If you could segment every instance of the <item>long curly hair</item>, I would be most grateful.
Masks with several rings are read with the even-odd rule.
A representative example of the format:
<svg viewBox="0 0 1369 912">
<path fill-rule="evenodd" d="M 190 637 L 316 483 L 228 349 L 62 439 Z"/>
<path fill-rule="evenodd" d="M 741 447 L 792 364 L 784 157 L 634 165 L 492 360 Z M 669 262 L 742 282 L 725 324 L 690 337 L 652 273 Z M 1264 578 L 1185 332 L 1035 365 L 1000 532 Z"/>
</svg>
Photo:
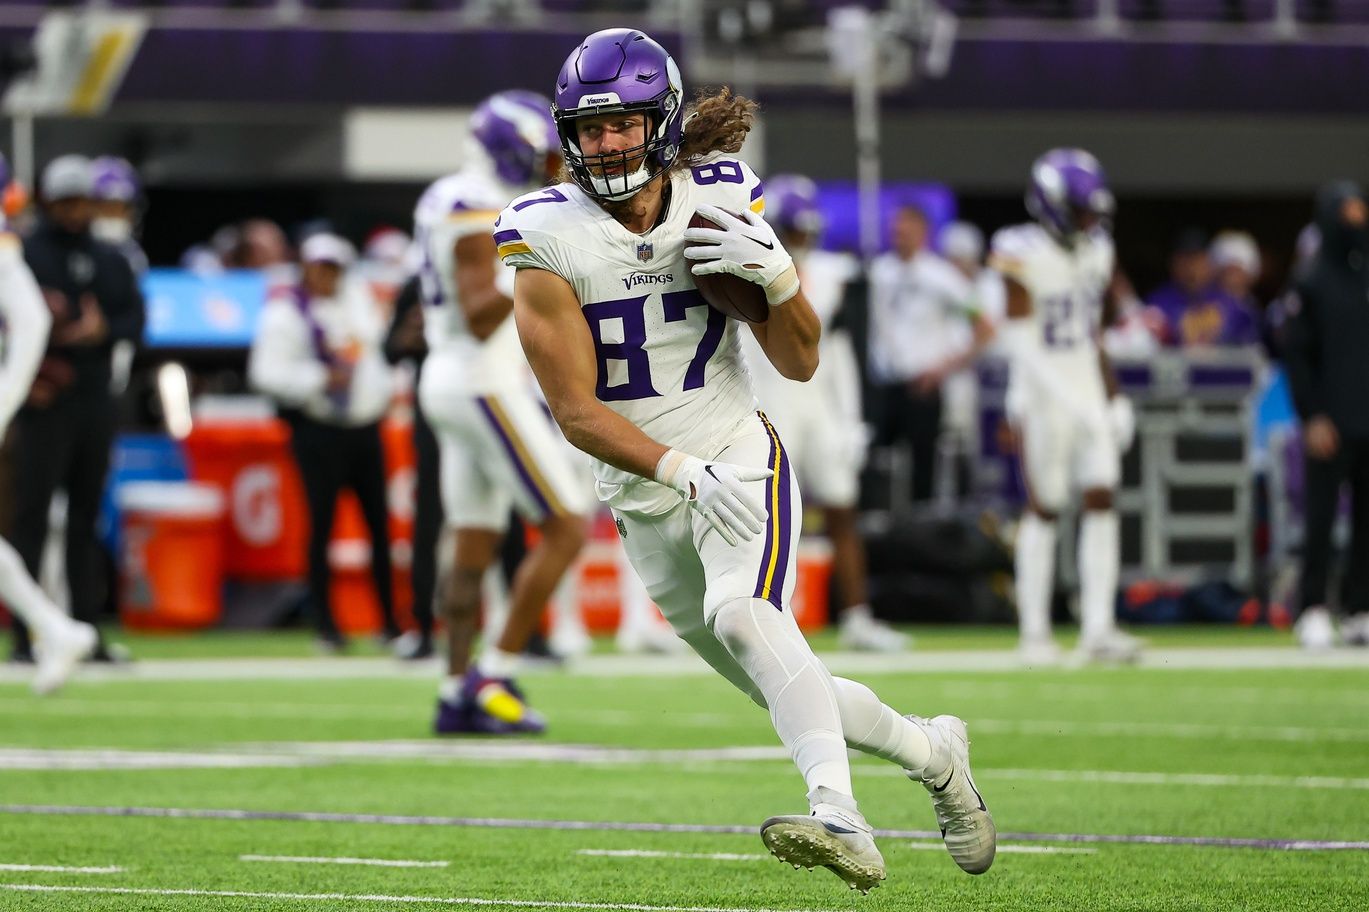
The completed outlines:
<svg viewBox="0 0 1369 912">
<path fill-rule="evenodd" d="M 692 104 L 686 109 L 680 153 L 672 164 L 672 168 L 692 166 L 714 152 L 736 153 L 741 149 L 754 121 L 759 106 L 755 101 L 734 93 L 729 87 L 723 87 L 710 95 L 701 89 Z"/>
</svg>

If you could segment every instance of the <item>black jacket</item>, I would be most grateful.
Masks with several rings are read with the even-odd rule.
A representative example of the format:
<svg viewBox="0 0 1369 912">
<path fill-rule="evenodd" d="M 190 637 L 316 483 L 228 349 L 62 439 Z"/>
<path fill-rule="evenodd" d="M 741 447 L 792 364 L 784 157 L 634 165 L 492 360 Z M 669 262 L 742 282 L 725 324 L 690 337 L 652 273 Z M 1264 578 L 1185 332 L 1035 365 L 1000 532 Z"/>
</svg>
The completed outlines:
<svg viewBox="0 0 1369 912">
<path fill-rule="evenodd" d="M 1342 437 L 1369 440 L 1369 231 L 1348 227 L 1340 218 L 1340 206 L 1349 197 L 1365 198 L 1357 186 L 1349 182 L 1337 182 L 1324 186 L 1317 196 L 1316 220 L 1322 237 L 1320 250 L 1297 279 L 1286 324 L 1284 357 L 1295 406 L 1303 421 L 1317 415 L 1329 416 Z"/>
<path fill-rule="evenodd" d="M 117 247 L 95 239 L 89 233 L 74 235 L 45 220 L 24 241 L 25 260 L 50 300 L 65 301 L 65 313 L 59 308 L 54 315 L 54 333 L 63 322 L 80 318 L 80 301 L 87 292 L 94 297 L 109 327 L 108 335 L 102 343 L 94 346 L 72 347 L 49 344 L 47 358 L 68 363 L 74 370 L 73 388 L 80 391 L 107 390 L 110 382 L 112 344 L 120 340 L 141 341 L 145 318 L 144 299 L 130 264 Z"/>
</svg>

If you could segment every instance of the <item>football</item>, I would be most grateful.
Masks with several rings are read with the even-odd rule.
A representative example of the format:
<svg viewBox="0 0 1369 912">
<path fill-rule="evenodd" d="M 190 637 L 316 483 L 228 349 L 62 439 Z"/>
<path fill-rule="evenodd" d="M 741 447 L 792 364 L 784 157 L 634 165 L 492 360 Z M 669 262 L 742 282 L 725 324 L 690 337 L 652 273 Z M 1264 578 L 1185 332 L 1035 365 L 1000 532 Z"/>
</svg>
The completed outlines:
<svg viewBox="0 0 1369 912">
<path fill-rule="evenodd" d="M 709 275 L 694 275 L 696 287 L 711 307 L 734 319 L 755 323 L 765 322 L 768 318 L 770 307 L 764 291 L 759 285 L 730 274 L 721 273 Z M 697 213 L 689 221 L 689 227 L 719 229 L 719 225 Z"/>
</svg>

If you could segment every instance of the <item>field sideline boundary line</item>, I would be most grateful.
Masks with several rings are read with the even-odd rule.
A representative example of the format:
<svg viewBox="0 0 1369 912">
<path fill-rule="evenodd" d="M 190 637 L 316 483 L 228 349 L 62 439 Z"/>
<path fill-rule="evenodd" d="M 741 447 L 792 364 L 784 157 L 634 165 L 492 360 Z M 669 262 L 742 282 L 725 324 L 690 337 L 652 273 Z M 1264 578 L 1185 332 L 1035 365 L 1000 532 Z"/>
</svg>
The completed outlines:
<svg viewBox="0 0 1369 912">
<path fill-rule="evenodd" d="M 626 912 L 817 912 L 803 909 L 778 910 L 772 909 L 747 909 L 732 907 L 669 906 L 639 904 L 497 899 L 477 897 L 451 897 L 372 894 L 264 892 L 178 888 L 95 887 L 30 884 L 0 884 L 0 889 L 22 892 L 35 892 L 162 896 L 192 896 L 288 900 L 320 902 L 328 901 L 483 906 L 515 908 L 547 908 L 593 910 L 622 910 Z"/>
<path fill-rule="evenodd" d="M 347 823 L 387 825 L 573 831 L 611 831 L 669 833 L 755 834 L 759 828 L 754 824 L 701 824 L 625 821 L 590 821 L 375 814 L 188 808 L 34 805 L 0 805 L 0 814 L 27 815 L 85 816 Z M 1006 842 L 1188 846 L 1295 851 L 1369 851 L 1369 841 L 1349 841 L 1193 836 L 1157 834 L 1102 834 L 1022 832 L 1000 832 L 999 837 Z M 883 838 L 927 840 L 942 838 L 938 831 L 921 830 L 875 829 L 874 834 Z M 610 908 L 653 908 L 614 906 Z"/>
</svg>

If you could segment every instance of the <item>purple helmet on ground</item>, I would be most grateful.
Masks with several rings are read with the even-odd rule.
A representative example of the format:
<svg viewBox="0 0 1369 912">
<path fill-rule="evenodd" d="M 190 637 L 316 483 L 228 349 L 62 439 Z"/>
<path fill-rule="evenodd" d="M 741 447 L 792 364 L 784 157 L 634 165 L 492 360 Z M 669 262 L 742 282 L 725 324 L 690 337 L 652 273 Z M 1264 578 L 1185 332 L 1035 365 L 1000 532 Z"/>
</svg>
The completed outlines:
<svg viewBox="0 0 1369 912">
<path fill-rule="evenodd" d="M 765 183 L 766 219 L 779 231 L 815 235 L 820 234 L 824 226 L 824 218 L 818 203 L 818 188 L 812 180 L 804 176 L 780 174 L 769 177 Z"/>
<path fill-rule="evenodd" d="M 106 200 L 133 204 L 140 198 L 141 192 L 140 182 L 136 171 L 128 161 L 114 156 L 103 156 L 93 160 L 91 164 L 94 175 L 93 199 Z"/>
<path fill-rule="evenodd" d="M 587 37 L 570 55 L 558 75 L 552 109 L 569 172 L 576 183 L 588 194 L 601 200 L 622 200 L 630 197 L 656 175 L 669 166 L 678 155 L 683 135 L 683 85 L 678 66 L 662 46 L 638 30 L 621 28 L 599 31 Z M 587 157 L 580 149 L 576 118 L 613 113 L 644 113 L 647 122 L 645 143 L 622 151 Z M 620 173 L 609 174 L 604 170 L 618 168 Z"/>
<path fill-rule="evenodd" d="M 488 156 L 499 179 L 514 186 L 536 185 L 544 182 L 548 155 L 554 153 L 558 146 L 555 125 L 551 117 L 549 100 L 543 95 L 527 90 L 509 90 L 494 94 L 479 104 L 471 116 L 471 131 L 475 140 Z"/>
<path fill-rule="evenodd" d="M 1114 197 L 1107 185 L 1106 175 L 1097 159 L 1090 152 L 1075 148 L 1057 148 L 1044 153 L 1033 164 L 1026 196 L 1026 207 L 1033 217 L 1059 239 L 1066 241 L 1085 228 L 1084 217 L 1090 215 L 1101 221 L 1109 220 L 1115 208 Z"/>
</svg>

